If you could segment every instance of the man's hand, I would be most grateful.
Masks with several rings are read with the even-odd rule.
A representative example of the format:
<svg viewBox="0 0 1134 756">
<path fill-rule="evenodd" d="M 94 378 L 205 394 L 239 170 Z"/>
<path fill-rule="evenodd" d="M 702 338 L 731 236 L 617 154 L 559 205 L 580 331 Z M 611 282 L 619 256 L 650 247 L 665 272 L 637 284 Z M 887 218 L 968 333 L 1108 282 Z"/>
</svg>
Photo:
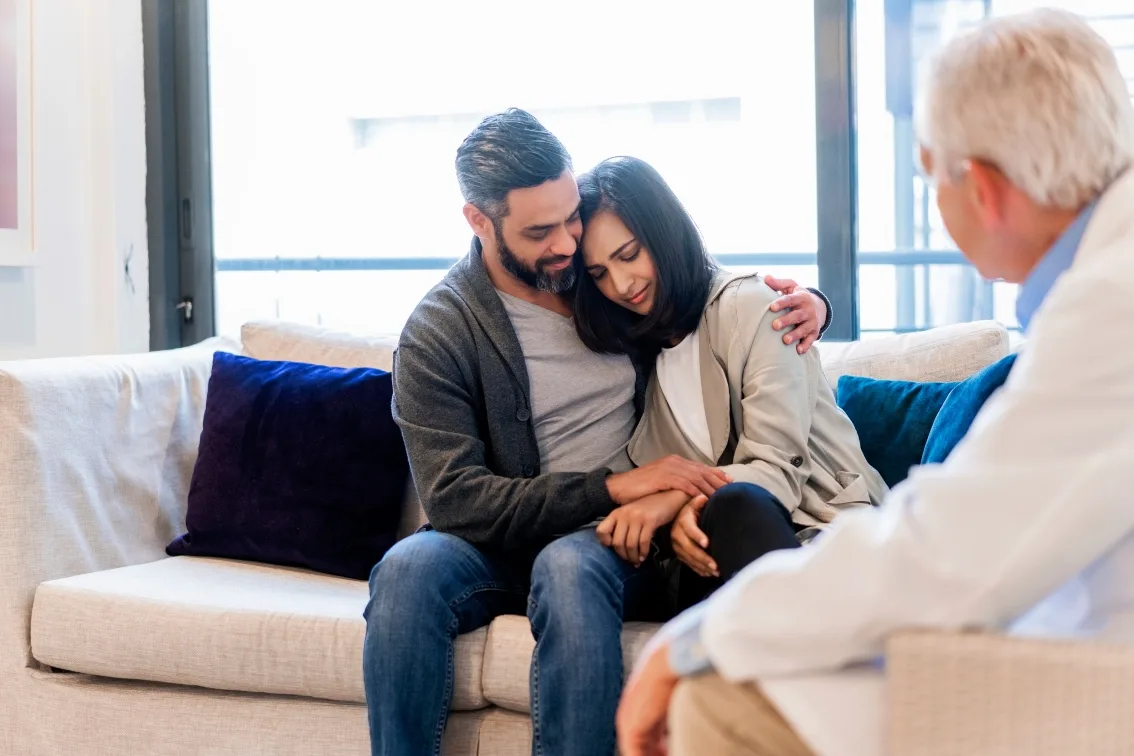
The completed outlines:
<svg viewBox="0 0 1134 756">
<path fill-rule="evenodd" d="M 616 716 L 618 750 L 622 756 L 664 756 L 667 752 L 665 742 L 668 708 L 675 689 L 680 679 L 670 668 L 668 658 L 669 644 L 663 641 L 649 644 L 644 650 L 626 684 Z"/>
<path fill-rule="evenodd" d="M 763 280 L 769 287 L 783 295 L 770 306 L 771 312 L 790 311 L 775 320 L 772 325 L 777 330 L 790 329 L 783 337 L 784 344 L 791 344 L 798 341 L 797 351 L 800 355 L 806 353 L 818 338 L 820 329 L 826 320 L 827 312 L 826 305 L 823 300 L 806 289 L 801 287 L 792 279 L 782 279 L 767 275 Z"/>
<path fill-rule="evenodd" d="M 699 527 L 699 517 L 708 499 L 703 495 L 694 498 L 683 507 L 673 522 L 671 529 L 671 541 L 677 558 L 702 577 L 719 577 L 719 569 L 715 562 L 705 550 L 709 544 L 709 539 Z"/>
<path fill-rule="evenodd" d="M 606 482 L 608 491 L 613 501 L 620 506 L 633 502 L 655 493 L 672 490 L 681 491 L 691 498 L 701 494 L 708 496 L 731 481 L 730 477 L 721 470 L 674 455 L 670 455 L 633 470 L 608 476 Z"/>
<path fill-rule="evenodd" d="M 621 558 L 637 567 L 647 558 L 654 533 L 660 528 L 672 521 L 689 498 L 684 492 L 675 490 L 654 494 L 617 508 L 600 523 L 595 532 L 603 545 L 613 549 Z"/>
</svg>

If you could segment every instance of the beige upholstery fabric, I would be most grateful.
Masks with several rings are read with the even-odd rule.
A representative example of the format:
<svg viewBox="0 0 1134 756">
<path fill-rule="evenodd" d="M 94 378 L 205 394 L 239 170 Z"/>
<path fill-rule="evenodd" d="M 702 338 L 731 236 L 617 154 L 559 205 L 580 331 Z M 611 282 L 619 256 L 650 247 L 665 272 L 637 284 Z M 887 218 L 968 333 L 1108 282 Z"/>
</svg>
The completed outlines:
<svg viewBox="0 0 1134 756">
<path fill-rule="evenodd" d="M 20 680 L 21 696 L 3 710 L 0 729 L 16 736 L 2 742 L 5 756 L 61 756 L 81 753 L 85 756 L 361 756 L 369 753 L 369 735 L 365 705 L 327 702 L 298 697 L 216 692 L 152 683 L 109 680 L 69 674 L 23 673 Z M 491 720 L 494 736 L 523 715 L 503 715 L 496 710 L 451 714 L 443 743 L 443 756 L 473 756 L 498 753 L 520 753 L 516 750 L 491 751 L 478 746 L 486 721 Z M 529 739 L 517 743 L 530 752 Z M 15 722 L 24 724 L 16 731 Z"/>
<path fill-rule="evenodd" d="M 490 625 L 484 659 L 483 678 L 484 698 L 497 705 L 516 712 L 530 712 L 529 679 L 530 663 L 535 644 L 528 619 L 518 616 L 504 616 L 498 618 Z M 623 635 L 624 673 L 628 674 L 641 651 L 660 626 L 654 623 L 630 622 L 625 625 Z"/>
<path fill-rule="evenodd" d="M 856 375 L 897 380 L 924 381 L 955 381 L 963 379 L 1009 354 L 1009 332 L 1000 324 L 989 320 L 941 327 L 923 332 L 873 338 L 851 343 L 821 342 L 818 347 L 825 373 L 832 386 L 836 386 L 840 375 Z"/>
<path fill-rule="evenodd" d="M 531 752 L 532 727 L 529 715 L 510 712 L 491 708 L 479 724 L 479 756 L 529 756 Z"/>
<path fill-rule="evenodd" d="M 392 334 L 361 335 L 340 332 L 318 327 L 286 322 L 258 321 L 245 324 L 240 331 L 244 355 L 255 359 L 291 361 L 345 368 L 372 367 L 388 371 L 392 370 L 393 354 L 397 345 L 398 335 Z"/>
<path fill-rule="evenodd" d="M 1049 756 L 1076 754 L 1115 756 L 1134 752 L 1134 647 L 1088 643 L 1012 638 L 999 635 L 927 632 L 904 634 L 889 641 L 887 652 L 887 671 L 890 705 L 891 753 L 925 756 L 956 756 L 974 754 Z"/>
<path fill-rule="evenodd" d="M 37 590 L 32 615 L 31 632 L 32 653 L 37 660 L 52 667 L 108 677 L 173 683 L 225 690 L 298 695 L 363 704 L 362 653 L 365 624 L 362 614 L 368 598 L 367 583 L 294 569 L 216 559 L 177 557 L 44 583 Z M 452 707 L 456 710 L 478 709 L 488 705 L 481 691 L 481 672 L 487 631 L 482 629 L 458 638 Z"/>
<path fill-rule="evenodd" d="M 397 535 L 398 541 L 410 535 L 427 522 L 427 518 L 415 490 L 412 479 L 407 482 L 406 496 L 402 506 L 402 512 Z"/>
</svg>

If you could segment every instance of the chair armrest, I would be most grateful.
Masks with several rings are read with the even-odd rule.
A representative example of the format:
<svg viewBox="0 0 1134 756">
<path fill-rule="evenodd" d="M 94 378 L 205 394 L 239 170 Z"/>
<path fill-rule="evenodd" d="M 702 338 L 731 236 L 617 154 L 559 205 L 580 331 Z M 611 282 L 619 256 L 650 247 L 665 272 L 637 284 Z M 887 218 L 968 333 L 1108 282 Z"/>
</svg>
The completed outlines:
<svg viewBox="0 0 1134 756">
<path fill-rule="evenodd" d="M 28 664 L 28 626 L 35 587 L 44 581 L 164 558 L 164 548 L 183 526 L 188 488 L 196 459 L 213 353 L 240 349 L 230 340 L 215 339 L 194 347 L 140 355 L 36 360 L 0 363 L 0 576 L 0 665 Z"/>
<path fill-rule="evenodd" d="M 1134 754 L 1134 647 L 1079 641 L 1038 640 L 987 633 L 910 632 L 895 636 L 887 646 L 890 753 L 941 756 L 948 754 Z"/>
</svg>

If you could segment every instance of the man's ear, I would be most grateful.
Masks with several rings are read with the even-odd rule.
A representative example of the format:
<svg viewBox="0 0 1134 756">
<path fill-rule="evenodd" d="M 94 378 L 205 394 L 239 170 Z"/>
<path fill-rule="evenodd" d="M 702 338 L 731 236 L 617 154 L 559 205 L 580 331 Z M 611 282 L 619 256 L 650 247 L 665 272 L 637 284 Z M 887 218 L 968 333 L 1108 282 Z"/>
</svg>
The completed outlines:
<svg viewBox="0 0 1134 756">
<path fill-rule="evenodd" d="M 479 209 L 470 203 L 466 203 L 463 208 L 464 215 L 475 235 L 481 239 L 492 239 L 495 234 L 494 227 L 491 219 Z"/>
<path fill-rule="evenodd" d="M 966 185 L 970 200 L 974 205 L 984 226 L 990 229 L 998 228 L 1005 222 L 1008 209 L 1007 204 L 1009 199 L 1010 183 L 1000 170 L 995 165 L 979 160 L 966 161 Z"/>
</svg>

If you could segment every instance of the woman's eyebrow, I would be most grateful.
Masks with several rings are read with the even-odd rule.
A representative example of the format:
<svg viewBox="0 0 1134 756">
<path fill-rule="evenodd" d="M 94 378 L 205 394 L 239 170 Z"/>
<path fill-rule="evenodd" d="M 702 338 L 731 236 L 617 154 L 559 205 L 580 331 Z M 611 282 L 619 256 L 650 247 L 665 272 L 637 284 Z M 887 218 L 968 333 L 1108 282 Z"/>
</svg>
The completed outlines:
<svg viewBox="0 0 1134 756">
<path fill-rule="evenodd" d="M 612 260 L 629 246 L 637 240 L 634 238 L 632 238 L 626 242 L 616 249 L 608 256 L 608 260 Z"/>
</svg>

